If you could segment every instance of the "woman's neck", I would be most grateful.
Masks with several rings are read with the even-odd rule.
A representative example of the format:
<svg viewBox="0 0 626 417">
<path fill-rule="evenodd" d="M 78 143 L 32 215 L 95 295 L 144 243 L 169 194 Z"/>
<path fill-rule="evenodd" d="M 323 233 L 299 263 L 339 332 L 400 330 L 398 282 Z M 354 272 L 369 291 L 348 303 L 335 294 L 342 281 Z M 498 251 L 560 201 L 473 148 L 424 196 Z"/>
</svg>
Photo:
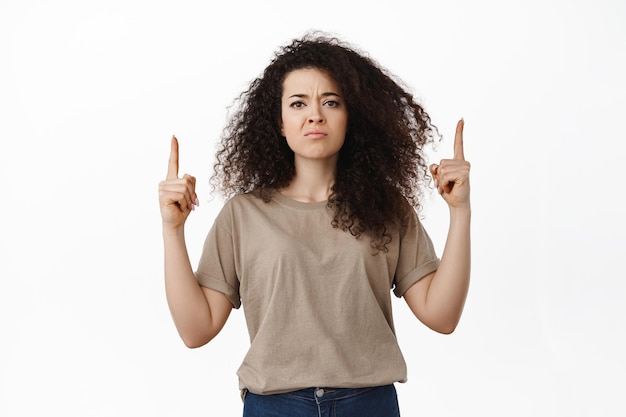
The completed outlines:
<svg viewBox="0 0 626 417">
<path fill-rule="evenodd" d="M 296 160 L 295 169 L 295 175 L 288 186 L 280 190 L 281 194 L 297 201 L 306 202 L 319 202 L 327 200 L 331 193 L 332 186 L 334 185 L 335 179 L 336 162 L 326 161 L 305 160 L 303 161 Z"/>
</svg>

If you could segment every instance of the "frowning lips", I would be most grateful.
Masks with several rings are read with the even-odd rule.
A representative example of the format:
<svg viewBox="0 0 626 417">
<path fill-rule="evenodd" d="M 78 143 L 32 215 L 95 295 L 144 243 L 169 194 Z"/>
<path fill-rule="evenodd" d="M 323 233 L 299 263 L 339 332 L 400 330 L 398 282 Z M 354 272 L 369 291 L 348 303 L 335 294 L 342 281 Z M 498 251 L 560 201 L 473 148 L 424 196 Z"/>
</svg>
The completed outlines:
<svg viewBox="0 0 626 417">
<path fill-rule="evenodd" d="M 323 137 L 327 135 L 324 131 L 316 129 L 312 129 L 305 132 L 305 136 L 308 137 Z"/>
</svg>

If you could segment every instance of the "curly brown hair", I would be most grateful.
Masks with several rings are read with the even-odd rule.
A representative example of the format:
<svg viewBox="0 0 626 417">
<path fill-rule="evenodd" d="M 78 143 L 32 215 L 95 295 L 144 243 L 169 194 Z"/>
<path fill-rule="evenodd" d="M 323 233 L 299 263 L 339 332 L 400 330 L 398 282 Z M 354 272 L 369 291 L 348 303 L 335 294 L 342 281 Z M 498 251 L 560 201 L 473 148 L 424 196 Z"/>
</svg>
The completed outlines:
<svg viewBox="0 0 626 417">
<path fill-rule="evenodd" d="M 433 143 L 440 135 L 425 110 L 396 78 L 372 59 L 336 38 L 317 33 L 309 33 L 279 49 L 260 77 L 252 81 L 248 90 L 242 93 L 236 101 L 235 112 L 231 115 L 221 138 L 211 183 L 228 197 L 241 193 L 255 192 L 267 203 L 274 193 L 287 186 L 295 175 L 294 154 L 281 134 L 280 128 L 283 81 L 291 71 L 304 68 L 316 68 L 328 74 L 340 87 L 348 110 L 348 125 L 344 144 L 339 154 L 334 183 L 327 205 L 333 212 L 332 226 L 349 232 L 357 238 L 368 235 L 374 248 L 385 251 L 391 239 L 388 228 L 398 224 L 400 213 L 406 213 L 407 201 L 416 209 L 420 208 L 419 200 L 430 177 L 424 154 L 425 145 Z"/>
</svg>

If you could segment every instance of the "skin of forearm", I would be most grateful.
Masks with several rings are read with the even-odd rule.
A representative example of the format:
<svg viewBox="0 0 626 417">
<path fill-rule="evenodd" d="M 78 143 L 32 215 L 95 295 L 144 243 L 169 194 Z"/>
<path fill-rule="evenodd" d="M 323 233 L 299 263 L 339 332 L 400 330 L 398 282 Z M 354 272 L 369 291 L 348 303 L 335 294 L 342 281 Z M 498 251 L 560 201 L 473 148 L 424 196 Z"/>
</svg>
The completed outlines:
<svg viewBox="0 0 626 417">
<path fill-rule="evenodd" d="M 450 209 L 450 225 L 446 242 L 439 267 L 430 283 L 425 301 L 427 314 L 432 320 L 430 326 L 443 333 L 451 333 L 456 328 L 461 316 L 469 288 L 471 263 L 470 236 L 471 211 L 469 207 L 462 209 Z"/>
<path fill-rule="evenodd" d="M 179 334 L 186 346 L 191 347 L 198 347 L 207 343 L 213 336 L 208 324 L 211 323 L 211 315 L 208 303 L 194 275 L 190 262 L 185 242 L 184 232 L 182 228 L 171 230 L 164 228 L 163 232 L 164 246 L 164 268 L 166 297 L 173 320 Z"/>
</svg>

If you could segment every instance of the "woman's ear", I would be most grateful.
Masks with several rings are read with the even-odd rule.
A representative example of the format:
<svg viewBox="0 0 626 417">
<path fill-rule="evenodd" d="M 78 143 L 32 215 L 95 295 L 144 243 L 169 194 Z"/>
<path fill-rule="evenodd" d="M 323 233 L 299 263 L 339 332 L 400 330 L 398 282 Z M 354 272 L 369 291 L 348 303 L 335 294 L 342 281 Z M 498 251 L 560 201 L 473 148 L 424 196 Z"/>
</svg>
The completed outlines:
<svg viewBox="0 0 626 417">
<path fill-rule="evenodd" d="M 284 126 L 282 120 L 279 120 L 279 123 L 280 133 L 282 137 L 285 137 Z"/>
</svg>

